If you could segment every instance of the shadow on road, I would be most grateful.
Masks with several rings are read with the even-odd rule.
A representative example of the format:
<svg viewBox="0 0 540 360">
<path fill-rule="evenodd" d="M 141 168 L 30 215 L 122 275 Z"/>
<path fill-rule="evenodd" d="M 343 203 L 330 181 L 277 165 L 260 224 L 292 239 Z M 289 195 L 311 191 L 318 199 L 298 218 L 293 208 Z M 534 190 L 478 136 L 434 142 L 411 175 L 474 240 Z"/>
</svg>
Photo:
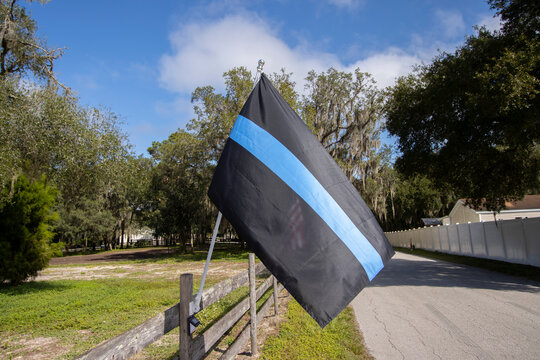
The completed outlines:
<svg viewBox="0 0 540 360">
<path fill-rule="evenodd" d="M 374 280 L 371 285 L 376 287 L 397 286 L 418 286 L 453 287 L 520 291 L 534 293 L 540 292 L 540 283 L 525 279 L 458 264 L 429 260 L 417 257 L 401 255 L 400 257 L 396 256 L 390 261 Z"/>
</svg>

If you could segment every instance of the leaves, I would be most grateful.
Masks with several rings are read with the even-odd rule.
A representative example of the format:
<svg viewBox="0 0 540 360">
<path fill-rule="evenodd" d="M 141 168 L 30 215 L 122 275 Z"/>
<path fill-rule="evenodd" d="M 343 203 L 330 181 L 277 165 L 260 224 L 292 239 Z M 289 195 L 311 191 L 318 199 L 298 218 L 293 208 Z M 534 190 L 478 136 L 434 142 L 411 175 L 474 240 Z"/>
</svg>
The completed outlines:
<svg viewBox="0 0 540 360">
<path fill-rule="evenodd" d="M 530 33 L 521 30 L 518 25 L 507 22 L 502 32 L 491 33 L 484 29 L 479 29 L 478 34 L 469 38 L 454 54 L 441 54 L 430 64 L 422 66 L 414 73 L 401 79 L 389 92 L 390 97 L 386 107 L 389 132 L 399 137 L 399 147 L 403 154 L 396 163 L 399 170 L 409 176 L 420 174 L 427 176 L 439 186 L 451 187 L 459 197 L 470 198 L 477 203 L 481 202 L 491 210 L 501 210 L 506 200 L 516 199 L 539 186 L 540 160 L 538 153 L 540 134 L 539 92 L 540 48 Z M 491 1 L 492 5 L 496 3 L 505 6 L 530 3 L 519 9 L 538 8 L 528 1 Z M 503 8 L 500 14 L 506 14 L 507 8 Z"/>
<path fill-rule="evenodd" d="M 14 183 L 12 190 L 8 183 L 1 191 L 6 192 L 12 192 L 10 199 L 0 210 L 0 283 L 7 281 L 12 284 L 18 284 L 30 276 L 36 276 L 38 271 L 42 269 L 47 265 L 50 255 L 48 242 L 52 237 L 51 226 L 57 215 L 51 211 L 55 198 L 55 189 L 46 185 L 44 179 L 32 182 L 24 176 L 20 176 Z"/>
</svg>

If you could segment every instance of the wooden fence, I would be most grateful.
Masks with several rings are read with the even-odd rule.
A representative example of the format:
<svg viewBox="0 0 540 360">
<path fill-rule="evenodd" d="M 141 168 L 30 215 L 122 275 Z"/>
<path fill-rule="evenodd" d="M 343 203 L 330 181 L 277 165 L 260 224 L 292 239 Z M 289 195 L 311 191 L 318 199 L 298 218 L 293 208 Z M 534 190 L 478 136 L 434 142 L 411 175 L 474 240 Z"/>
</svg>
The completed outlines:
<svg viewBox="0 0 540 360">
<path fill-rule="evenodd" d="M 141 324 L 103 343 L 81 355 L 76 359 L 126 359 L 142 350 L 175 328 L 180 326 L 179 345 L 179 360 L 193 360 L 203 358 L 232 326 L 250 310 L 250 322 L 246 325 L 233 343 L 219 359 L 231 359 L 240 352 L 251 335 L 251 355 L 257 355 L 256 336 L 256 327 L 273 303 L 277 315 L 278 293 L 283 289 L 271 275 L 259 288 L 255 288 L 255 275 L 262 275 L 268 272 L 262 263 L 255 265 L 254 254 L 249 254 L 249 269 L 235 276 L 225 280 L 203 291 L 200 309 L 205 309 L 231 292 L 249 282 L 250 288 L 250 295 L 217 321 L 204 332 L 192 337 L 188 320 L 190 305 L 193 301 L 193 274 L 182 274 L 180 278 L 180 302 Z M 274 289 L 273 293 L 257 313 L 256 308 L 256 301 L 273 285 Z"/>
</svg>

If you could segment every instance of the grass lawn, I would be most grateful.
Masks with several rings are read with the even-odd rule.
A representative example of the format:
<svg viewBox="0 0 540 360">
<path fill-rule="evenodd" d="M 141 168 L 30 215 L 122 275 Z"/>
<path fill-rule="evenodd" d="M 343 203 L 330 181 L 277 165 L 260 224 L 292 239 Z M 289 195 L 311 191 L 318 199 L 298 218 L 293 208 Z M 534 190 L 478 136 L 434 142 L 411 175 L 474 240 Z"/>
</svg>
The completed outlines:
<svg viewBox="0 0 540 360">
<path fill-rule="evenodd" d="M 87 261 L 88 266 L 97 266 L 105 264 L 126 264 L 149 263 L 167 264 L 198 261 L 205 261 L 208 253 L 208 249 L 195 250 L 181 255 L 179 247 L 150 247 L 146 248 L 140 248 L 118 249 L 94 252 L 90 251 L 83 253 L 70 254 L 56 259 L 65 260 L 69 263 L 57 263 L 51 266 L 78 266 L 77 258 L 83 257 L 86 255 L 98 255 L 104 258 L 99 261 Z M 248 262 L 248 251 L 240 248 L 239 246 L 227 247 L 218 247 L 217 244 L 212 256 L 212 261 L 217 260 L 240 262 Z M 107 258 L 107 256 L 122 256 L 122 253 L 126 253 L 136 251 L 143 251 L 146 250 L 169 250 L 161 254 L 154 255 L 150 257 L 144 258 L 115 259 Z"/>
<path fill-rule="evenodd" d="M 411 250 L 407 248 L 394 247 L 395 250 L 405 253 L 460 264 L 467 265 L 515 276 L 523 277 L 531 280 L 540 282 L 540 268 L 528 265 L 516 264 L 502 261 L 480 258 L 465 256 L 449 254 L 439 252 L 420 249 Z"/>
<path fill-rule="evenodd" d="M 178 302 L 179 296 L 179 286 L 178 279 L 163 278 L 158 275 L 143 279 L 129 278 L 113 278 L 84 280 L 31 281 L 15 287 L 0 287 L 0 359 L 40 353 L 47 359 L 69 359 L 86 351 L 103 341 L 111 338 L 141 323 Z M 247 289 L 239 289 L 222 302 L 204 311 L 200 316 L 203 328 L 220 316 L 247 294 Z M 171 255 L 157 259 L 139 260 L 130 262 L 134 265 L 157 261 L 166 264 L 188 261 L 199 261 L 198 267 L 203 268 L 206 256 L 198 253 L 191 255 Z M 232 263 L 243 262 L 248 253 L 218 251 L 215 258 Z M 209 287 L 229 276 L 225 273 L 214 277 L 208 276 L 205 287 Z M 194 285 L 196 291 L 200 281 L 200 276 L 194 276 Z"/>
<path fill-rule="evenodd" d="M 174 282 L 163 280 L 143 281 L 128 279 L 109 279 L 105 280 L 76 281 L 68 280 L 45 282 L 29 282 L 13 288 L 1 288 L 0 293 L 0 322 L 2 326 L 0 334 L 3 344 L 4 355 L 28 343 L 34 338 L 56 338 L 55 347 L 69 347 L 69 351 L 60 358 L 70 358 L 91 348 L 102 341 L 119 334 L 155 315 L 161 310 L 173 305 L 178 297 L 178 285 Z"/>
<path fill-rule="evenodd" d="M 203 268 L 206 257 L 205 250 L 185 255 L 169 254 L 155 258 L 92 264 L 75 264 L 83 269 L 76 279 L 73 275 L 73 265 L 62 265 L 49 268 L 57 273 L 65 270 L 65 279 L 26 282 L 16 287 L 0 287 L 0 359 L 35 357 L 38 353 L 41 359 L 71 359 L 107 340 L 141 323 L 178 302 L 179 296 L 178 276 L 171 276 L 171 273 Z M 286 321 L 282 324 L 279 336 L 269 338 L 261 355 L 265 359 L 370 359 L 362 344 L 361 335 L 357 330 L 352 310 L 347 309 L 322 331 L 312 319 L 295 301 L 290 301 Z M 229 277 L 232 270 L 247 268 L 248 253 L 244 251 L 219 249 L 214 254 L 211 266 L 216 272 L 208 277 L 205 288 Z M 247 286 L 234 291 L 221 301 L 198 314 L 201 325 L 196 331 L 200 334 L 249 294 Z M 134 359 L 172 359 L 178 353 L 178 328 L 136 355 Z M 231 344 L 247 319 L 243 319 L 222 339 L 221 344 Z M 89 275 L 92 271 L 107 274 L 106 278 L 92 279 L 81 279 L 80 274 Z M 194 285 L 196 291 L 200 281 L 200 277 L 195 270 Z M 271 289 L 258 302 L 259 306 L 271 295 Z M 95 268 L 107 264 L 103 269 Z M 110 266 L 118 266 L 110 270 Z"/>
<path fill-rule="evenodd" d="M 262 359 L 272 360 L 283 359 L 291 360 L 318 359 L 373 359 L 364 347 L 362 335 L 357 328 L 352 309 L 348 307 L 323 329 L 314 321 L 296 301 L 290 300 L 286 320 L 282 324 L 278 335 L 267 339 L 261 355 Z"/>
<path fill-rule="evenodd" d="M 218 319 L 232 309 L 235 305 L 248 296 L 250 289 L 246 286 L 235 290 L 220 301 L 212 305 L 197 315 L 197 318 L 201 321 L 201 325 L 197 328 L 194 337 L 198 334 L 202 333 L 212 326 Z M 148 359 L 166 359 L 171 360 L 178 356 L 178 341 L 179 337 L 178 328 L 177 328 L 139 353 L 131 360 Z M 226 332 L 222 339 L 216 344 L 219 348 L 224 349 L 228 348 L 234 341 L 248 321 L 247 315 L 244 315 L 230 330 Z M 257 311 L 259 311 L 266 301 L 272 295 L 273 289 L 272 286 L 257 302 Z M 220 352 L 214 350 L 207 354 L 209 358 L 213 359 L 219 357 Z M 259 278 L 257 287 L 264 281 Z"/>
</svg>

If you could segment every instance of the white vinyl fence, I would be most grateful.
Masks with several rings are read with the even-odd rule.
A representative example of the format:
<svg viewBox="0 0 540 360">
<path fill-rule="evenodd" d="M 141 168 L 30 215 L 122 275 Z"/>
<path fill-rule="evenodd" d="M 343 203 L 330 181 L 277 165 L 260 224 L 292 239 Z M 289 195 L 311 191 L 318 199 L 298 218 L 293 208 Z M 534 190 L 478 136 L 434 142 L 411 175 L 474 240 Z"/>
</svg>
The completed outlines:
<svg viewBox="0 0 540 360">
<path fill-rule="evenodd" d="M 394 232 L 385 233 L 391 244 L 400 247 L 409 247 L 411 243 L 417 248 L 448 253 L 501 260 L 509 262 L 532 265 L 540 267 L 540 218 L 524 218 L 526 219 L 502 220 L 498 221 L 434 226 Z"/>
</svg>

